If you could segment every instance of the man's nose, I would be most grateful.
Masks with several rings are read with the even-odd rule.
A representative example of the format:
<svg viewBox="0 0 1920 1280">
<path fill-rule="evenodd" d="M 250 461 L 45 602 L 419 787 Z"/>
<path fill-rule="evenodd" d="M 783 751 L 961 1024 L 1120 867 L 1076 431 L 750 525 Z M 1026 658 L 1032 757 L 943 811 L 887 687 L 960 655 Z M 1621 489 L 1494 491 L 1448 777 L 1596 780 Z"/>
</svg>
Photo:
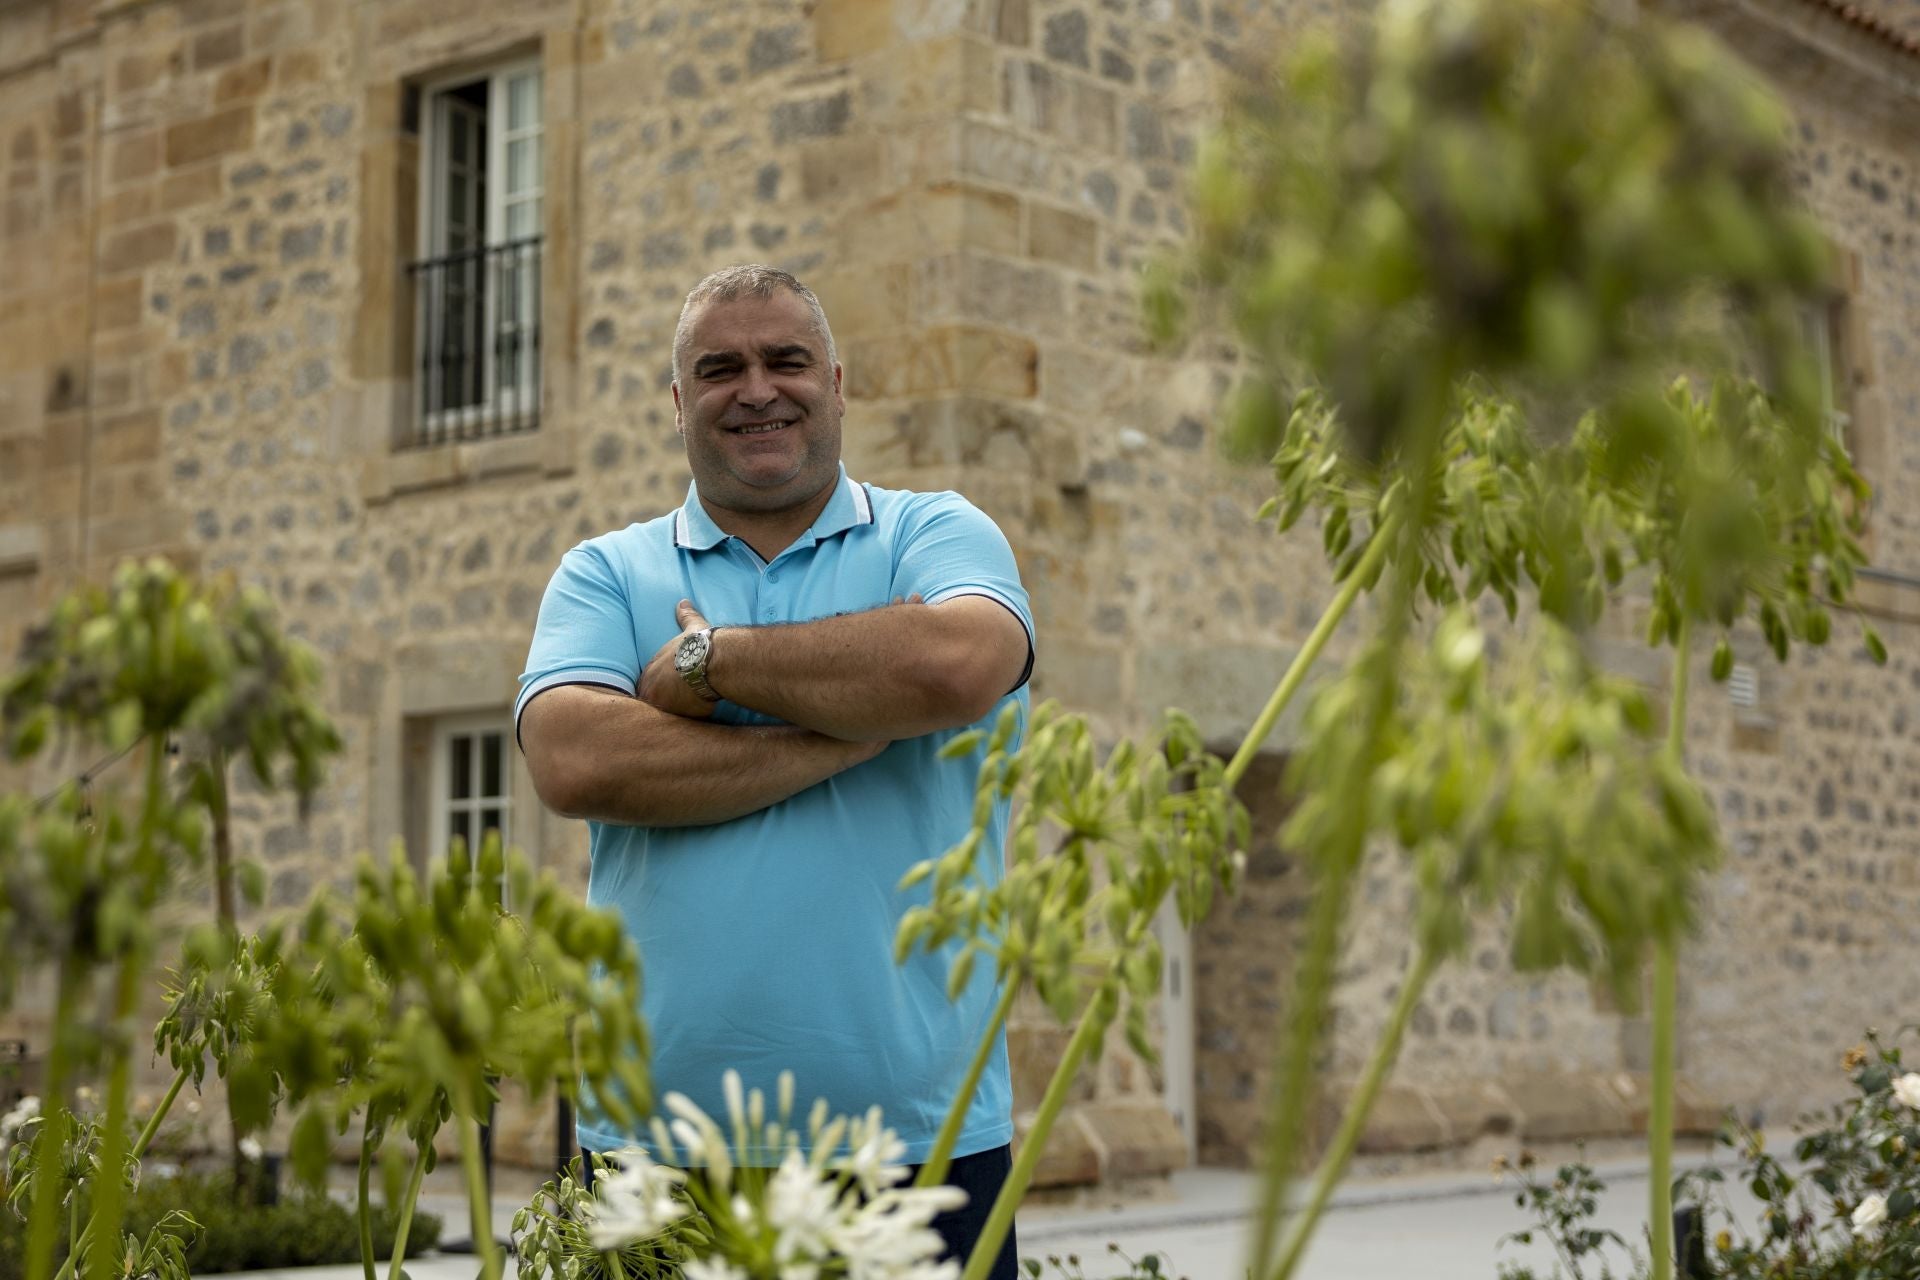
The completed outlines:
<svg viewBox="0 0 1920 1280">
<path fill-rule="evenodd" d="M 741 404 L 752 407 L 764 406 L 772 401 L 777 394 L 767 370 L 762 364 L 754 363 L 747 368 L 738 385 L 737 398 Z"/>
</svg>

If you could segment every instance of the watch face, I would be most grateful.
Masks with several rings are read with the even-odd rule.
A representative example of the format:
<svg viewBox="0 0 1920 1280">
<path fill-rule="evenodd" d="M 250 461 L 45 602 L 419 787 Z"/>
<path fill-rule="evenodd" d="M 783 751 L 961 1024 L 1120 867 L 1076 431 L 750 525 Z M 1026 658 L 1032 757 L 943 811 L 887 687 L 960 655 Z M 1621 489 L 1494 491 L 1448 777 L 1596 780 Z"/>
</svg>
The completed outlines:
<svg viewBox="0 0 1920 1280">
<path fill-rule="evenodd" d="M 683 674 L 696 669 L 703 663 L 707 649 L 708 634 L 704 632 L 696 632 L 682 636 L 675 654 L 675 666 L 677 671 Z"/>
</svg>

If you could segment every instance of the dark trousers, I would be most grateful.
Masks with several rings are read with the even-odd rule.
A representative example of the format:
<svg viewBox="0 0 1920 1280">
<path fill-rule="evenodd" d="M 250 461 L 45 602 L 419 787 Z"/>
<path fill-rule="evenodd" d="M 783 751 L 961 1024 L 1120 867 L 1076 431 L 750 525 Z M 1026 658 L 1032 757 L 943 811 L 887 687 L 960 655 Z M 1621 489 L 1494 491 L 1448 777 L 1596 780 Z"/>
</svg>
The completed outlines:
<svg viewBox="0 0 1920 1280">
<path fill-rule="evenodd" d="M 949 1166 L 946 1184 L 966 1191 L 968 1199 L 963 1207 L 938 1215 L 931 1225 L 945 1243 L 942 1259 L 954 1259 L 964 1267 L 984 1227 L 996 1199 L 1011 1170 L 1011 1148 L 1005 1145 L 979 1153 L 955 1158 Z M 988 1276 L 990 1280 L 1018 1280 L 1016 1232 L 1011 1225 Z M 582 1148 L 582 1163 L 587 1191 L 593 1190 L 593 1155 Z M 919 1166 L 910 1166 L 910 1178 L 918 1176 Z"/>
</svg>

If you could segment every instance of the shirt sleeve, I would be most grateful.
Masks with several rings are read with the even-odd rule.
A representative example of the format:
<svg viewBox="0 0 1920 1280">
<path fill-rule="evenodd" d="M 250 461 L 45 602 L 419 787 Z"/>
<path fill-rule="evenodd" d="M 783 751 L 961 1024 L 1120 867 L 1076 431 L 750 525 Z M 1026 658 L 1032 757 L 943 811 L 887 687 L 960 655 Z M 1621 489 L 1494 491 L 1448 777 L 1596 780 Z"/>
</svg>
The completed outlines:
<svg viewBox="0 0 1920 1280">
<path fill-rule="evenodd" d="M 562 684 L 598 684 L 633 694 L 640 668 L 630 604 L 625 590 L 603 550 L 588 542 L 570 549 L 551 580 L 543 598 L 514 710 L 516 738 L 524 708 L 540 692 Z"/>
<path fill-rule="evenodd" d="M 1011 692 L 1023 686 L 1031 676 L 1035 657 L 1034 631 L 1029 598 L 1020 580 L 1011 547 L 993 520 L 956 493 L 935 494 L 907 519 L 897 553 L 891 594 L 896 598 L 918 594 L 929 606 L 965 595 L 983 596 L 1002 605 L 1018 619 L 1026 633 L 1028 645 L 1027 663 Z"/>
</svg>

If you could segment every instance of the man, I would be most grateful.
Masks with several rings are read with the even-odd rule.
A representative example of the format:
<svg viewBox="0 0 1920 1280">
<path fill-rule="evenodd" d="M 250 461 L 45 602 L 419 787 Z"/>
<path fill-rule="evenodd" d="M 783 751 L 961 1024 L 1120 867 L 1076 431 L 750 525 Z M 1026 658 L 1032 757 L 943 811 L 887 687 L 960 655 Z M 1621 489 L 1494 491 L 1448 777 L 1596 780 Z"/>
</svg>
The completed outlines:
<svg viewBox="0 0 1920 1280">
<path fill-rule="evenodd" d="M 718 1117 L 725 1069 L 773 1097 L 780 1071 L 793 1070 L 802 1111 L 817 1096 L 845 1115 L 879 1104 L 916 1164 L 925 1159 L 995 1004 L 989 965 L 950 1003 L 944 957 L 917 954 L 897 968 L 890 954 L 897 921 L 914 899 L 895 888 L 912 864 L 950 849 L 970 828 L 978 759 L 940 760 L 942 745 L 1013 698 L 1024 710 L 1033 656 L 1030 609 L 1004 536 L 959 495 L 880 490 L 851 481 L 841 464 L 842 370 L 818 299 L 788 273 L 747 265 L 710 275 L 689 294 L 674 338 L 672 395 L 694 482 L 680 510 L 582 543 L 565 556 L 545 595 L 516 709 L 518 730 L 538 794 L 555 811 L 589 820 L 592 856 L 588 902 L 620 912 L 643 955 L 657 1092 L 679 1090 Z M 1011 1092 L 1003 1040 L 973 1098 L 949 1180 L 969 1192 L 970 1206 L 936 1225 L 963 1261 L 1009 1166 Z M 645 1141 L 587 1113 L 578 1128 L 582 1148 L 603 1151 Z M 1002 804 L 980 849 L 981 874 L 998 879 L 1006 814 Z M 1016 1273 L 1011 1235 L 994 1271 L 997 1280 Z"/>
</svg>

